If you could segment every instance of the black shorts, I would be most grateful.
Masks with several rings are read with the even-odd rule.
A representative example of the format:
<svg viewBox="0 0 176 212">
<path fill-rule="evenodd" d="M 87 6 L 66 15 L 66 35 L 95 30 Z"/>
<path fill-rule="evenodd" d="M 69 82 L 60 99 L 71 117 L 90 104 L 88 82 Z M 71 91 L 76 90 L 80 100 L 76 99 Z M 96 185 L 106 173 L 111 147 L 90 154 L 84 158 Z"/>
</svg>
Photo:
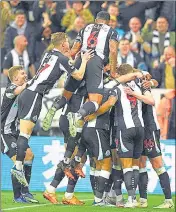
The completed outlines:
<svg viewBox="0 0 176 212">
<path fill-rule="evenodd" d="M 33 122 L 34 123 L 36 123 L 39 117 L 42 106 L 42 95 L 38 93 L 31 91 L 27 89 L 26 89 L 19 95 L 18 100 L 18 118 L 24 120 L 29 120 Z"/>
<path fill-rule="evenodd" d="M 143 151 L 142 155 L 145 156 L 147 156 L 149 158 L 153 158 L 163 155 L 161 154 L 160 139 L 160 130 L 157 130 L 153 131 L 152 129 L 146 128 L 145 129 L 145 135 L 143 143 Z"/>
<path fill-rule="evenodd" d="M 103 71 L 104 63 L 102 59 L 98 56 L 95 56 L 89 60 L 86 67 L 86 70 L 84 78 L 86 82 L 86 86 L 88 94 L 89 93 L 94 93 L 103 94 Z M 70 76 L 66 83 L 65 89 L 68 91 L 73 92 L 79 87 L 82 81 L 78 81 L 74 79 L 74 78 Z M 81 58 L 78 58 L 75 64 L 75 67 L 78 68 L 81 63 Z"/>
<path fill-rule="evenodd" d="M 17 147 L 17 140 L 18 136 L 16 135 L 9 134 L 5 134 L 1 133 L 1 151 L 2 153 L 7 155 L 10 159 L 11 158 L 16 155 Z"/>
<path fill-rule="evenodd" d="M 102 159 L 107 158 L 111 157 L 110 140 L 110 138 L 109 131 L 103 129 L 99 129 L 87 127 L 86 126 L 83 130 L 83 134 L 82 134 L 88 153 L 89 154 L 90 158 L 94 157 L 98 160 L 104 160 Z"/>
<path fill-rule="evenodd" d="M 104 63 L 102 59 L 98 56 L 95 55 L 94 57 L 89 60 L 87 64 L 85 76 L 87 92 L 90 93 L 94 93 L 103 94 L 103 73 Z"/>
<path fill-rule="evenodd" d="M 142 127 L 137 127 L 135 128 L 126 129 L 120 130 L 116 130 L 116 142 L 119 155 L 120 158 L 130 158 L 139 159 L 142 153 L 143 149 L 144 130 L 144 128 Z"/>
</svg>

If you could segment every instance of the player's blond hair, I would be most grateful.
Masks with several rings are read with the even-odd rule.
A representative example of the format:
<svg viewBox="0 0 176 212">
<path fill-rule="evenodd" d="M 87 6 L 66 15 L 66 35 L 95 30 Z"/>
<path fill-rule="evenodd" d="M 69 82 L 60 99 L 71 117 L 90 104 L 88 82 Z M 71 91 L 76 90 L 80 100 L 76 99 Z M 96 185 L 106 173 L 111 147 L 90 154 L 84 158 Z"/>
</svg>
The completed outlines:
<svg viewBox="0 0 176 212">
<path fill-rule="evenodd" d="M 66 33 L 62 32 L 55 32 L 57 33 L 53 33 L 51 36 L 51 45 L 52 43 L 54 47 L 58 46 L 62 43 L 67 39 L 67 37 Z"/>
<path fill-rule="evenodd" d="M 18 71 L 22 70 L 24 68 L 21 66 L 15 66 L 11 67 L 8 71 L 8 76 L 11 82 L 12 82 L 14 78 L 18 73 Z"/>
</svg>

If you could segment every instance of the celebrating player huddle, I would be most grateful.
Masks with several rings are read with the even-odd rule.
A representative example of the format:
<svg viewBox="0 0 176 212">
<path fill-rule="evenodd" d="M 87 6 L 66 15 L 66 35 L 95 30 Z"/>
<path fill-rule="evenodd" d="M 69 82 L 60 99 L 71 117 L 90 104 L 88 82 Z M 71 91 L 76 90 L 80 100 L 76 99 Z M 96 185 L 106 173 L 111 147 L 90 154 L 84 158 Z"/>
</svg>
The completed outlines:
<svg viewBox="0 0 176 212">
<path fill-rule="evenodd" d="M 43 194 L 44 198 L 55 204 L 59 203 L 56 196 L 56 189 L 65 176 L 69 177 L 66 193 L 61 203 L 72 205 L 81 205 L 85 204 L 74 196 L 74 189 L 79 177 L 85 177 L 82 169 L 89 155 L 90 165 L 90 180 L 94 196 L 93 206 L 101 206 L 114 205 L 127 208 L 142 207 L 147 207 L 147 189 L 148 179 L 146 167 L 146 157 L 148 157 L 159 178 L 165 197 L 164 203 L 155 208 L 173 208 L 169 178 L 163 163 L 159 140 L 160 136 L 159 127 L 156 119 L 155 102 L 151 93 L 151 85 L 157 87 L 157 82 L 148 74 L 143 73 L 127 64 L 117 65 L 118 34 L 107 24 L 110 18 L 108 13 L 103 11 L 98 13 L 94 24 L 90 24 L 80 31 L 71 50 L 65 33 L 54 33 L 51 38 L 52 50 L 46 51 L 42 58 L 40 66 L 36 74 L 30 81 L 26 82 L 26 76 L 21 66 L 13 67 L 8 71 L 11 84 L 6 90 L 3 100 L 1 114 L 3 150 L 15 163 L 11 171 L 15 202 L 38 202 L 30 192 L 28 188 L 30 181 L 33 154 L 30 149 L 28 142 L 41 111 L 43 96 L 48 93 L 63 74 L 67 74 L 63 95 L 55 100 L 52 106 L 48 111 L 43 121 L 43 128 L 46 132 L 51 126 L 52 120 L 57 110 L 62 109 L 62 114 L 59 119 L 60 127 L 63 132 L 66 149 L 63 160 L 58 164 L 54 178 Z M 129 198 L 124 202 L 121 186 L 124 181 Z M 136 198 L 136 191 L 138 185 L 140 196 L 139 202 Z M 17 129 L 17 120 L 19 120 L 19 133 Z M 16 148 L 11 148 L 13 142 Z M 114 190 L 114 199 L 111 194 Z"/>
</svg>

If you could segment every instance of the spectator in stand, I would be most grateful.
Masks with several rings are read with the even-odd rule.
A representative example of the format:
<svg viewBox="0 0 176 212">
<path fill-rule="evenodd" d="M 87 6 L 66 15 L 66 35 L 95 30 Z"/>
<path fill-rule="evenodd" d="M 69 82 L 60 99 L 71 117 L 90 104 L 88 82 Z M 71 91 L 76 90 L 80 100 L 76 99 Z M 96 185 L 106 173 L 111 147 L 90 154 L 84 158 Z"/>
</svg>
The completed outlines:
<svg viewBox="0 0 176 212">
<path fill-rule="evenodd" d="M 115 4 L 110 4 L 108 8 L 108 10 L 107 10 L 110 15 L 111 16 L 115 16 L 117 18 L 119 14 L 119 10 L 117 5 L 114 3 Z"/>
<path fill-rule="evenodd" d="M 159 84 L 159 88 L 174 89 L 175 87 L 176 70 L 175 69 L 175 51 L 173 47 L 171 46 L 164 48 L 164 55 L 160 58 L 162 59 L 161 64 L 152 70 L 152 74 L 153 78 L 157 80 Z"/>
<path fill-rule="evenodd" d="M 176 22 L 175 15 L 176 11 L 175 10 L 176 6 L 176 2 L 174 1 L 163 1 L 161 5 L 160 11 L 160 15 L 161 17 L 165 17 L 168 21 L 169 25 L 169 31 L 175 31 L 176 27 L 175 20 Z"/>
<path fill-rule="evenodd" d="M 147 71 L 147 67 L 144 61 L 140 56 L 140 55 L 134 52 L 130 51 L 130 44 L 129 40 L 128 40 L 124 38 L 125 39 L 121 39 L 119 43 L 119 50 L 117 58 L 118 64 L 119 65 L 123 64 L 121 63 L 126 63 L 131 65 L 133 67 L 139 69 L 143 71 Z"/>
<path fill-rule="evenodd" d="M 160 126 L 161 138 L 161 139 L 165 140 L 166 139 L 175 139 L 175 115 L 174 117 L 175 111 L 175 103 L 176 95 L 176 91 L 174 88 L 174 90 L 167 92 L 161 100 L 158 106 L 157 111 L 157 118 Z"/>
<path fill-rule="evenodd" d="M 56 2 L 52 0 L 48 0 L 44 1 L 42 0 L 38 0 L 40 1 L 35 1 L 33 5 L 33 11 L 34 17 L 37 23 L 41 26 L 43 23 L 44 22 L 50 22 L 52 32 L 63 31 L 61 24 L 61 20 L 66 10 L 67 1 L 62 1 Z M 36 25 L 36 29 L 38 26 L 39 25 Z"/>
<path fill-rule="evenodd" d="M 135 17 L 134 17 L 130 19 L 129 24 L 130 31 L 127 32 L 125 36 L 125 38 L 129 40 L 130 42 L 130 47 L 131 51 L 135 52 L 136 53 L 140 54 L 140 56 L 146 61 L 147 67 L 150 64 L 149 55 L 151 51 L 151 48 L 149 43 L 143 41 L 141 34 L 141 22 L 139 18 Z"/>
<path fill-rule="evenodd" d="M 25 14 L 23 10 L 18 10 L 17 12 L 16 10 L 15 21 L 11 23 L 9 27 L 6 29 L 5 34 L 4 47 L 5 45 L 6 52 L 10 52 L 14 47 L 14 43 L 13 42 L 14 38 L 18 35 L 23 35 L 27 38 L 28 46 L 28 52 L 30 59 L 30 61 L 33 61 L 33 57 L 34 41 L 33 31 L 32 29 L 26 20 L 26 18 Z"/>
<path fill-rule="evenodd" d="M 102 7 L 101 7 L 103 3 L 103 1 L 86 1 L 83 7 L 85 9 L 89 8 L 93 16 L 96 17 L 97 13 L 101 11 L 102 9 Z"/>
<path fill-rule="evenodd" d="M 0 42 L 1 54 L 1 63 L 3 63 L 4 57 L 6 54 L 6 50 L 4 46 L 5 32 L 6 29 L 10 22 L 14 19 L 14 15 L 12 13 L 9 3 L 5 1 L 1 1 L 0 3 L 1 15 L 0 21 L 1 31 L 1 38 Z M 2 65 L 1 67 L 1 72 L 2 70 Z"/>
<path fill-rule="evenodd" d="M 145 10 L 156 6 L 159 3 L 155 1 L 151 2 L 149 1 L 145 2 L 141 2 L 133 0 L 127 0 L 120 4 L 119 5 L 119 17 L 120 21 L 122 24 L 122 29 L 126 31 L 126 32 L 129 31 L 129 22 L 132 17 L 138 17 L 141 21 L 142 25 L 142 27 L 145 21 Z"/>
<path fill-rule="evenodd" d="M 35 70 L 34 66 L 30 60 L 30 58 L 26 49 L 27 45 L 28 47 L 28 42 L 25 36 L 23 35 L 20 35 L 16 36 L 13 42 L 14 42 L 14 49 L 8 52 L 4 59 L 3 68 L 3 74 L 6 76 L 8 76 L 8 70 L 13 66 L 18 66 L 18 65 L 22 66 L 27 73 L 29 78 L 33 77 L 35 74 Z"/>
<path fill-rule="evenodd" d="M 82 17 L 78 16 L 75 20 L 73 25 L 73 29 L 67 32 L 68 38 L 69 38 L 70 46 L 71 48 L 73 44 L 75 40 L 75 39 L 77 36 L 80 30 L 84 28 L 85 26 L 85 21 Z"/>
<path fill-rule="evenodd" d="M 34 64 L 36 71 L 39 67 L 41 58 L 44 52 L 48 47 L 50 44 L 52 31 L 50 25 L 49 26 L 46 22 L 46 24 L 42 24 L 44 25 L 42 26 L 40 31 L 37 35 L 36 33 L 35 40 L 34 58 Z"/>
<path fill-rule="evenodd" d="M 118 40 L 121 40 L 125 34 L 124 30 L 119 28 L 118 25 L 117 17 L 116 16 L 112 16 L 111 14 L 110 18 L 109 25 L 110 26 L 114 29 L 115 29 L 118 35 Z"/>
<path fill-rule="evenodd" d="M 77 16 L 81 16 L 85 21 L 86 24 L 92 23 L 94 21 L 94 17 L 90 11 L 89 9 L 84 9 L 83 7 L 83 3 L 80 1 L 74 1 L 72 5 L 72 8 L 67 11 L 63 17 L 61 22 L 63 27 L 65 27 L 66 31 L 67 32 L 72 29 L 73 25 L 74 22 Z"/>
<path fill-rule="evenodd" d="M 156 22 L 156 30 L 152 30 L 152 25 L 153 21 L 152 19 L 148 19 L 142 30 L 142 36 L 145 41 L 150 42 L 151 46 L 151 57 L 152 67 L 156 68 L 159 66 L 160 58 L 163 54 L 164 50 L 164 48 L 170 46 L 174 46 L 175 44 L 175 34 L 174 32 L 170 32 L 168 31 L 168 27 L 169 27 L 167 19 L 164 17 L 159 17 Z"/>
</svg>

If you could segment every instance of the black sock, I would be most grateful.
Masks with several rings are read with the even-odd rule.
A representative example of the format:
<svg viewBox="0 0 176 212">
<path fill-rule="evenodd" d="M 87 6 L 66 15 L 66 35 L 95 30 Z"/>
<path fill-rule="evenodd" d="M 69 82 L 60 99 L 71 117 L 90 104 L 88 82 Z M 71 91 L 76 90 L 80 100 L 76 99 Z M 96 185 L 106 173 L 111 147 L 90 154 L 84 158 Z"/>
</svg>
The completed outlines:
<svg viewBox="0 0 176 212">
<path fill-rule="evenodd" d="M 25 137 L 20 135 L 18 138 L 17 143 L 17 155 L 16 159 L 17 161 L 21 161 L 23 162 L 25 157 L 27 148 L 29 148 L 28 143 L 28 139 Z"/>
<path fill-rule="evenodd" d="M 94 103 L 90 101 L 88 102 L 86 102 L 83 106 L 78 112 L 80 113 L 82 117 L 84 117 L 95 112 L 96 111 L 96 107 Z"/>
<path fill-rule="evenodd" d="M 62 108 L 66 105 L 67 101 L 67 100 L 63 95 L 60 100 L 60 98 L 56 98 L 53 104 L 54 107 L 58 110 Z"/>
<path fill-rule="evenodd" d="M 29 185 L 31 177 L 32 165 L 28 166 L 30 165 L 24 165 L 24 167 L 25 177 Z M 22 184 L 22 190 L 21 190 L 23 194 L 28 193 L 29 193 L 29 188 L 26 186 L 25 188 Z"/>
<path fill-rule="evenodd" d="M 95 176 L 90 174 L 90 180 L 91 186 L 94 194 L 95 196 Z"/>
<path fill-rule="evenodd" d="M 124 173 L 124 180 L 127 192 L 128 192 L 128 196 L 130 196 L 134 197 L 135 193 L 135 192 L 132 185 L 133 171 L 126 171 L 128 172 Z"/>
<path fill-rule="evenodd" d="M 16 176 L 15 178 L 12 174 L 11 176 L 12 184 L 14 196 L 14 198 L 19 198 L 21 195 L 21 185 L 16 178 Z"/>
<path fill-rule="evenodd" d="M 163 172 L 165 173 L 159 175 L 158 178 L 159 176 L 161 186 L 165 197 L 165 199 L 171 199 L 172 197 L 171 196 L 171 192 L 170 183 L 169 176 L 167 172 Z"/>
<path fill-rule="evenodd" d="M 113 183 L 112 174 L 111 174 L 107 183 L 105 187 L 105 192 L 110 192 L 111 188 Z"/>
<path fill-rule="evenodd" d="M 50 185 L 51 185 L 56 188 L 57 188 L 57 187 L 60 183 L 64 177 L 65 175 L 63 169 L 63 161 L 61 161 L 58 165 L 56 170 L 54 178 L 51 183 Z"/>
<path fill-rule="evenodd" d="M 148 199 L 147 198 L 147 193 L 148 179 L 148 173 L 146 172 L 141 172 L 143 173 L 139 173 L 139 179 L 138 183 L 140 198 Z"/>
<path fill-rule="evenodd" d="M 73 193 L 76 185 L 79 177 L 78 177 L 74 171 L 75 170 L 71 170 L 72 175 L 73 175 L 75 180 L 69 179 L 68 182 L 66 192 L 71 193 Z"/>
<path fill-rule="evenodd" d="M 122 194 L 121 187 L 123 180 L 122 182 L 122 177 L 123 173 L 122 170 L 120 170 L 112 169 L 112 177 L 114 185 L 113 187 L 117 196 Z"/>
<path fill-rule="evenodd" d="M 95 196 L 100 199 L 104 198 L 103 197 L 103 196 L 105 189 L 107 182 L 108 184 L 109 177 L 108 179 L 104 177 L 100 176 L 97 178 L 97 187 L 95 191 Z"/>
<path fill-rule="evenodd" d="M 133 187 L 135 191 L 136 191 L 139 180 L 139 170 L 135 169 L 133 169 Z"/>
</svg>

